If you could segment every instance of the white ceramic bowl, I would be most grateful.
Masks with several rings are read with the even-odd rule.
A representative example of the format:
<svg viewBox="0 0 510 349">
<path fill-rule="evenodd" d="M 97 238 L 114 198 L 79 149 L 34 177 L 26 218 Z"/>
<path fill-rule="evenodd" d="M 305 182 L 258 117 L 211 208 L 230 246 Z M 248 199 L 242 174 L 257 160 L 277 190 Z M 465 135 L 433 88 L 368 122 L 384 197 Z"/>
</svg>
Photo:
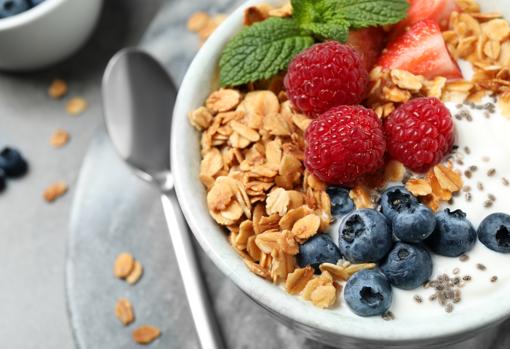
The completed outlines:
<svg viewBox="0 0 510 349">
<path fill-rule="evenodd" d="M 23 13 L 11 17 L 0 19 L 0 70 L 6 70 L 21 71 L 38 69 L 51 65 L 68 57 L 81 47 L 93 30 L 99 16 L 102 5 L 102 0 L 47 0 L 39 5 Z"/>
<path fill-rule="evenodd" d="M 289 295 L 277 287 L 251 273 L 227 242 L 226 234 L 210 217 L 206 206 L 205 191 L 198 179 L 200 159 L 200 147 L 199 134 L 188 124 L 187 113 L 203 104 L 210 92 L 217 88 L 217 63 L 222 49 L 228 40 L 242 28 L 243 9 L 241 7 L 225 21 L 205 44 L 192 63 L 183 81 L 176 104 L 173 117 L 171 155 L 172 165 L 178 197 L 187 220 L 199 243 L 216 265 L 238 286 L 255 301 L 285 323 L 319 341 L 344 348 L 364 348 L 402 347 L 409 345 L 414 348 L 421 346 L 429 348 L 461 341 L 469 338 L 485 329 L 501 322 L 510 316 L 510 285 L 502 285 L 490 298 L 481 296 L 477 299 L 470 299 L 467 306 L 450 314 L 445 314 L 438 309 L 437 315 L 425 319 L 384 321 L 380 318 L 364 318 L 358 317 L 348 311 L 321 310 L 298 298 Z M 486 11 L 502 11 L 510 19 L 510 10 L 509 1 L 485 0 L 480 2 Z M 262 2 L 281 4 L 280 0 L 253 0 L 247 2 L 243 7 Z"/>
</svg>

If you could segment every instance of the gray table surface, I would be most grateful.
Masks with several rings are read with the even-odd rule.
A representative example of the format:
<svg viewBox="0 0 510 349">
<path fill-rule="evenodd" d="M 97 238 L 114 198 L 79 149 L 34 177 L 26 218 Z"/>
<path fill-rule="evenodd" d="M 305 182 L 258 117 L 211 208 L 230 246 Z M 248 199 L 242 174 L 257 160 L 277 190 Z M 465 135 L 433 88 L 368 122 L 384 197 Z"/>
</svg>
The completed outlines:
<svg viewBox="0 0 510 349">
<path fill-rule="evenodd" d="M 108 58 L 118 49 L 138 42 L 159 6 L 161 0 L 106 0 L 103 14 L 97 30 L 85 48 L 69 61 L 42 72 L 26 74 L 0 74 L 0 145 L 12 144 L 20 148 L 32 164 L 30 174 L 22 180 L 10 182 L 8 191 L 0 197 L 0 272 L 2 283 L 0 290 L 0 301 L 2 313 L 0 320 L 0 347 L 12 349 L 62 349 L 74 347 L 73 335 L 69 324 L 65 299 L 64 272 L 68 242 L 70 209 L 81 164 L 91 141 L 101 126 L 100 95 L 100 78 Z M 46 95 L 46 89 L 53 77 L 62 77 L 70 83 L 70 94 L 86 97 L 91 106 L 82 116 L 70 117 L 65 112 L 65 101 L 50 101 Z M 46 186 L 57 180 L 66 180 L 70 185 L 70 192 L 54 204 L 46 204 L 40 195 Z M 257 309 L 231 284 L 227 283 L 219 289 L 215 288 L 213 292 L 232 294 L 242 298 L 238 312 L 246 314 L 242 319 L 244 324 L 252 324 L 250 314 Z M 47 145 L 50 135 L 57 128 L 64 128 L 72 134 L 72 140 L 64 149 L 56 150 Z M 275 345 L 282 346 L 281 338 L 296 340 L 284 343 L 294 347 L 318 347 L 282 327 L 278 327 Z M 180 336 L 177 342 L 185 343 L 187 338 L 193 343 L 192 330 L 188 328 L 168 330 Z M 251 339 L 266 335 L 265 329 L 271 326 L 271 318 L 265 317 L 267 325 L 254 328 Z M 216 301 L 221 316 L 227 316 L 232 304 L 226 299 Z M 503 348 L 508 346 L 507 341 L 498 347 L 492 341 L 486 340 L 484 344 L 472 348 Z M 240 339 L 230 343 L 235 347 L 256 348 Z M 163 222 L 155 208 L 156 216 L 152 218 L 157 226 Z M 222 278 L 220 274 L 211 267 L 210 272 L 213 277 Z M 184 71 L 178 70 L 175 77 L 179 79 Z M 151 196 L 150 189 L 145 188 L 145 195 Z M 189 324 L 189 318 L 185 318 L 183 323 Z M 96 146 L 102 141 L 96 139 Z M 181 6 L 186 7 L 184 0 Z"/>
</svg>

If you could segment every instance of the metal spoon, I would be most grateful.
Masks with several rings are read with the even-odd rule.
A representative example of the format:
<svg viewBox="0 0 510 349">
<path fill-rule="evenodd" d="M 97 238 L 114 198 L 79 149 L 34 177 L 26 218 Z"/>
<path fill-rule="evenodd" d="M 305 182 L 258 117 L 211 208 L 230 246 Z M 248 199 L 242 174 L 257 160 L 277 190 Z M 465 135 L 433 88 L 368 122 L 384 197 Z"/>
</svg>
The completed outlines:
<svg viewBox="0 0 510 349">
<path fill-rule="evenodd" d="M 106 69 L 102 83 L 105 120 L 108 133 L 120 157 L 128 163 L 141 178 L 158 186 L 162 193 L 161 199 L 173 247 L 196 329 L 202 348 L 219 349 L 225 348 L 207 293 L 199 267 L 188 228 L 179 206 L 174 189 L 170 165 L 170 154 L 169 150 L 172 113 L 177 93 L 176 88 L 164 68 L 150 55 L 138 49 L 129 48 L 120 51 L 111 59 Z"/>
</svg>

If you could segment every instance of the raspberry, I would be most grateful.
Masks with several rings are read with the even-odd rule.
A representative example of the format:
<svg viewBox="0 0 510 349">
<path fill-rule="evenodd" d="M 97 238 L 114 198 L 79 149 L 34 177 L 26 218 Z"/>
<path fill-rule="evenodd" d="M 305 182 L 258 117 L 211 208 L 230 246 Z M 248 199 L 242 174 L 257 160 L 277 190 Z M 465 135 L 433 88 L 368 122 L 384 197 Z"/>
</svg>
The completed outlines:
<svg viewBox="0 0 510 349">
<path fill-rule="evenodd" d="M 384 164 L 385 142 L 381 122 L 374 112 L 361 106 L 339 106 L 331 109 L 316 119 L 312 121 L 305 134 L 305 164 L 308 170 L 325 182 L 335 185 L 347 185 L 351 184 L 362 175 L 374 172 Z"/>
<path fill-rule="evenodd" d="M 386 137 L 388 153 L 395 159 L 398 160 L 411 170 L 418 172 L 425 172 L 430 168 L 440 162 L 450 151 L 454 142 L 454 127 L 451 115 L 449 111 L 441 101 L 436 98 L 418 98 L 410 101 L 396 109 L 387 119 L 384 125 L 384 130 Z"/>
<path fill-rule="evenodd" d="M 358 52 L 350 46 L 341 44 L 335 41 L 328 41 L 313 46 L 295 57 L 289 66 L 287 74 L 284 80 L 284 84 L 289 98 L 297 109 L 311 117 L 317 117 L 331 108 L 340 105 L 352 105 L 359 104 L 364 97 L 368 83 L 368 74 L 362 58 Z"/>
</svg>

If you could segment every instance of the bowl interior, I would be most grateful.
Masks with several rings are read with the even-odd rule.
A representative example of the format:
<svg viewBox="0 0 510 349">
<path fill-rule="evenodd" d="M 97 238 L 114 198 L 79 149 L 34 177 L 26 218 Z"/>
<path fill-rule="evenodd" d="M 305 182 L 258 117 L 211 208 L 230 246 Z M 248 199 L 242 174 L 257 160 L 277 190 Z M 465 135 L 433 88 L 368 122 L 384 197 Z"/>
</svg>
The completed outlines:
<svg viewBox="0 0 510 349">
<path fill-rule="evenodd" d="M 379 318 L 360 318 L 350 312 L 346 305 L 342 305 L 336 310 L 321 310 L 296 297 L 290 296 L 276 286 L 252 274 L 245 266 L 241 259 L 229 245 L 224 231 L 209 216 L 205 198 L 205 191 L 198 179 L 200 160 L 200 134 L 190 126 L 186 113 L 201 106 L 211 91 L 217 88 L 217 63 L 222 49 L 230 37 L 240 30 L 242 26 L 243 11 L 241 7 L 231 15 L 205 44 L 195 58 L 185 77 L 180 90 L 174 112 L 172 132 L 171 157 L 177 192 L 182 209 L 193 232 L 203 248 L 215 264 L 244 291 L 263 306 L 288 319 L 312 328 L 343 336 L 368 340 L 394 342 L 410 341 L 446 337 L 476 330 L 501 320 L 510 315 L 509 284 L 492 293 L 490 299 L 486 297 L 470 300 L 469 304 L 447 316 L 440 311 L 435 315 L 429 317 L 386 322 Z M 502 12 L 510 19 L 510 0 L 485 0 L 480 2 L 484 10 Z M 285 2 L 278 0 L 250 0 L 243 7 L 263 2 L 279 5 Z"/>
</svg>

